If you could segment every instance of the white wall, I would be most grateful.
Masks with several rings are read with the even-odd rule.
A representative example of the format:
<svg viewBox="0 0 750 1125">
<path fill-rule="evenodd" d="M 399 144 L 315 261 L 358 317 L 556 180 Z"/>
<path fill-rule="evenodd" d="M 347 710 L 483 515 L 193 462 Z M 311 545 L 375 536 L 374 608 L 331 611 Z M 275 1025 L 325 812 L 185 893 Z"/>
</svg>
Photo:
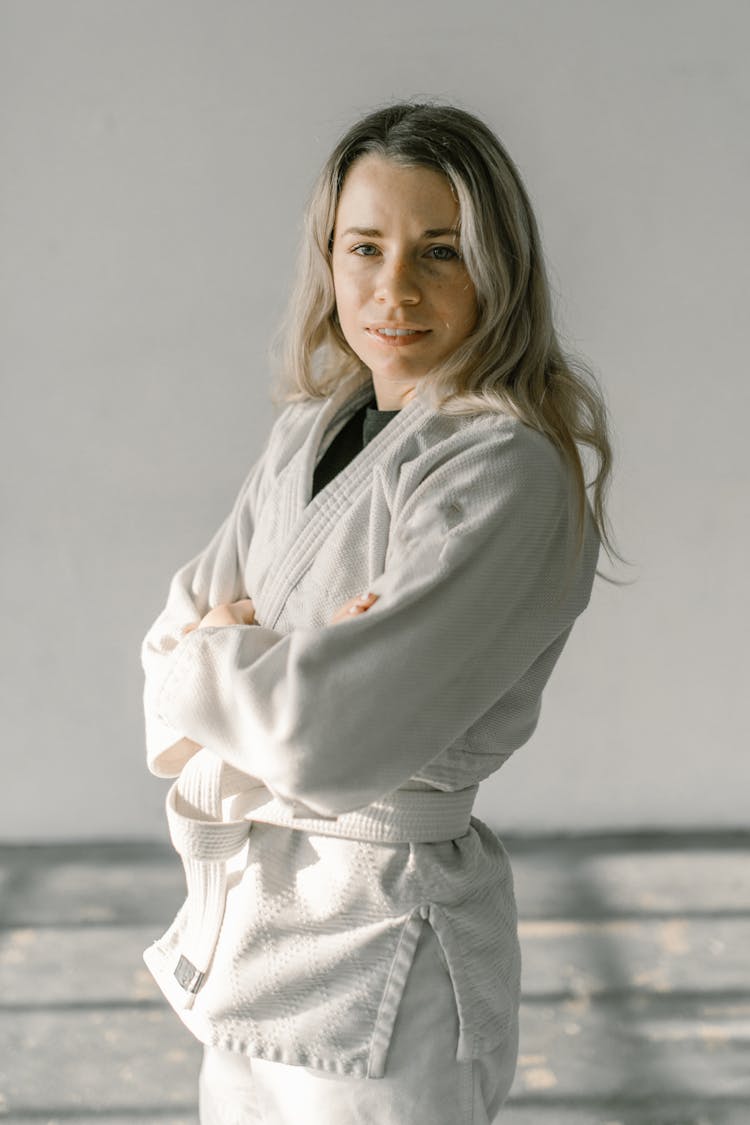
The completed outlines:
<svg viewBox="0 0 750 1125">
<path fill-rule="evenodd" d="M 163 786 L 145 771 L 140 706 L 139 640 L 163 602 L 171 572 L 204 544 L 226 511 L 273 418 L 265 353 L 289 283 L 302 206 L 313 176 L 339 133 L 360 113 L 395 97 L 426 96 L 455 101 L 489 120 L 520 165 L 538 210 L 565 334 L 599 370 L 611 405 L 618 457 L 611 511 L 636 584 L 624 590 L 600 585 L 552 680 L 538 734 L 483 790 L 478 812 L 498 828 L 526 829 L 745 824 L 750 772 L 743 708 L 747 679 L 747 460 L 748 378 L 743 324 L 748 288 L 748 72 L 745 56 L 750 10 L 744 2 L 636 0 L 383 1 L 367 8 L 341 0 L 291 4 L 238 0 L 3 0 L 0 7 L 0 355 L 2 366 L 2 747 L 5 782 L 0 790 L 0 838 L 163 836 Z"/>
</svg>

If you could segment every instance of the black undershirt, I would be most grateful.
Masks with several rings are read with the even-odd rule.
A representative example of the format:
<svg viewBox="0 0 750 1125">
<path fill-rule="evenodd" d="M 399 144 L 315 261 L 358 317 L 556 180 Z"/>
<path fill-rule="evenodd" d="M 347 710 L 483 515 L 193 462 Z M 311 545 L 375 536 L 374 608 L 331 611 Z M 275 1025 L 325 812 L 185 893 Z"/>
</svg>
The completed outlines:
<svg viewBox="0 0 750 1125">
<path fill-rule="evenodd" d="M 393 417 L 398 414 L 400 410 L 379 410 L 371 404 L 375 401 L 374 397 L 355 412 L 332 441 L 314 470 L 312 495 L 313 497 L 332 480 Z"/>
</svg>

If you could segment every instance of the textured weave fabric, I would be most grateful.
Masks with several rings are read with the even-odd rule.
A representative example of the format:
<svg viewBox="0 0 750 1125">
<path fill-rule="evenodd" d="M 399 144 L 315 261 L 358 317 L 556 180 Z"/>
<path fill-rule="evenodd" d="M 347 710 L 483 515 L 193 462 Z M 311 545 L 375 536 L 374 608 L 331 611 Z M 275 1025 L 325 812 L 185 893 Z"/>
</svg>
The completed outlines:
<svg viewBox="0 0 750 1125">
<path fill-rule="evenodd" d="M 215 1048 L 205 1048 L 199 1084 L 200 1125 L 406 1125 L 491 1125 L 511 1086 L 517 1059 L 517 1026 L 512 1029 L 507 1041 L 480 1059 L 457 1061 L 456 1056 L 458 1020 L 451 983 L 431 927 L 423 926 L 393 1030 L 385 1076 L 382 1081 L 363 1083 L 355 1078 L 243 1056 Z"/>
<path fill-rule="evenodd" d="M 227 519 L 204 550 L 174 575 L 165 608 L 144 638 L 147 763 L 156 776 L 175 777 L 196 751 L 192 740 L 219 757 L 303 817 L 331 818 L 358 811 L 398 789 L 461 791 L 493 773 L 534 732 L 542 691 L 576 618 L 589 601 L 599 544 L 588 509 L 583 551 L 575 557 L 574 490 L 563 460 L 547 439 L 507 415 L 440 416 L 418 394 L 312 499 L 313 471 L 338 431 L 373 396 L 370 380 L 343 382 L 331 398 L 288 405 L 280 414 Z M 231 861 L 224 921 L 210 971 L 190 1010 L 181 1010 L 174 975 L 186 921 L 184 907 L 167 933 L 146 952 L 147 963 L 184 1021 L 203 1042 L 259 1057 L 365 1077 L 383 1076 L 391 1030 L 422 922 L 429 920 L 442 946 L 453 984 L 459 1019 L 458 1059 L 477 1058 L 502 1042 L 516 1019 L 520 967 L 511 872 L 505 851 L 492 832 L 474 818 L 468 833 L 440 843 L 382 844 L 254 823 L 246 849 Z M 258 625 L 180 631 L 214 605 L 253 597 Z M 369 589 L 380 596 L 369 612 L 332 626 L 329 618 L 345 600 Z M 242 793 L 233 798 L 232 816 L 241 815 Z"/>
</svg>

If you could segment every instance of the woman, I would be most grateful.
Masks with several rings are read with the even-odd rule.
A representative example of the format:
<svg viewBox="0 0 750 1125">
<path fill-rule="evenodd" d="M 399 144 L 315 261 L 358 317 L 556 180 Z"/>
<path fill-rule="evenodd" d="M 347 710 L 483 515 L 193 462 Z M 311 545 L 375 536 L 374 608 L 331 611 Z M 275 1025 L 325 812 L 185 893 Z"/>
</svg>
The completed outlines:
<svg viewBox="0 0 750 1125">
<path fill-rule="evenodd" d="M 166 607 L 144 638 L 147 763 L 156 776 L 178 778 L 166 798 L 170 832 L 185 865 L 189 896 L 170 929 L 143 956 L 167 997 L 205 1048 L 199 1095 L 203 1125 L 234 1122 L 490 1123 L 507 1094 L 516 1066 L 520 964 L 511 871 L 502 844 L 470 811 L 478 785 L 531 736 L 537 722 L 543 688 L 592 587 L 600 540 L 609 548 L 603 499 L 610 461 L 603 406 L 597 393 L 564 356 L 555 337 L 537 227 L 517 170 L 492 132 L 475 117 L 452 107 L 399 103 L 355 123 L 333 151 L 312 194 L 287 328 L 281 412 L 227 519 L 205 549 L 173 577 Z M 590 503 L 586 494 L 579 442 L 599 458 Z"/>
</svg>

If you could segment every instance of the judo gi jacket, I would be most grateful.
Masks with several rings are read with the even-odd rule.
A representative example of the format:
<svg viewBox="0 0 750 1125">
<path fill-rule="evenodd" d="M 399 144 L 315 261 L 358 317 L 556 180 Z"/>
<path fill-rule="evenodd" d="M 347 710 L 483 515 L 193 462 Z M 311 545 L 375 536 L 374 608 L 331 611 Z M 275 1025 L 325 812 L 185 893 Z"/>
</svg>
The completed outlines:
<svg viewBox="0 0 750 1125">
<path fill-rule="evenodd" d="M 577 550 L 576 499 L 571 472 L 549 439 L 507 414 L 441 415 L 418 393 L 312 498 L 313 472 L 336 435 L 373 393 L 371 378 L 344 378 L 330 397 L 285 405 L 226 519 L 207 546 L 172 578 L 166 605 L 145 636 L 142 652 L 148 766 L 156 776 L 175 778 L 166 801 L 172 838 L 185 863 L 189 895 L 170 928 L 143 956 L 174 1009 L 201 1042 L 264 1058 L 362 1077 L 382 1077 L 393 1025 L 422 924 L 434 927 L 453 983 L 459 1019 L 458 1059 L 474 1058 L 501 1045 L 518 1014 L 520 963 L 512 876 L 507 855 L 496 835 L 470 813 L 477 786 L 528 740 L 538 721 L 542 691 L 592 587 L 600 542 L 587 504 L 582 549 Z M 257 624 L 183 630 L 215 605 L 252 597 Z M 369 611 L 333 625 L 330 618 L 346 600 L 369 590 L 379 596 Z"/>
</svg>

